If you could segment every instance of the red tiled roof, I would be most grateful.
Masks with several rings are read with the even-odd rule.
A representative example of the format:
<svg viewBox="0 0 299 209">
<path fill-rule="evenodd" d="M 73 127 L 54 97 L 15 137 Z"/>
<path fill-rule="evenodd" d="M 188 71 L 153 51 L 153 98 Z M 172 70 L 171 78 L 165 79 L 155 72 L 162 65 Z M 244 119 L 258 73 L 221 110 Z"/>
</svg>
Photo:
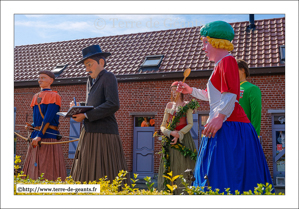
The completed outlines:
<svg viewBox="0 0 299 209">
<path fill-rule="evenodd" d="M 214 64 L 205 57 L 205 53 L 201 50 L 202 46 L 200 39 L 200 27 L 187 28 L 141 33 L 93 38 L 31 45 L 16 46 L 14 50 L 14 59 L 15 81 L 28 81 L 37 79 L 38 71 L 43 70 L 53 70 L 57 64 L 70 64 L 57 79 L 88 77 L 83 65 L 76 65 L 74 64 L 82 58 L 82 49 L 93 44 L 99 44 L 102 50 L 112 54 L 107 60 L 107 70 L 112 72 L 116 75 L 143 74 L 173 72 L 179 72 L 189 68 L 193 71 L 209 70 L 213 68 Z M 246 32 L 246 28 L 249 24 L 249 21 L 232 23 L 231 24 L 235 32 L 235 36 L 232 42 L 235 48 L 232 52 L 233 56 L 238 59 L 243 59 L 248 62 L 250 68 L 261 67 L 285 66 L 280 60 L 279 47 L 285 44 L 285 18 L 274 18 L 276 19 L 255 20 L 256 30 L 254 31 Z M 139 69 L 144 60 L 147 55 L 160 55 L 161 53 L 164 57 L 158 71 L 147 71 L 141 72 Z"/>
</svg>

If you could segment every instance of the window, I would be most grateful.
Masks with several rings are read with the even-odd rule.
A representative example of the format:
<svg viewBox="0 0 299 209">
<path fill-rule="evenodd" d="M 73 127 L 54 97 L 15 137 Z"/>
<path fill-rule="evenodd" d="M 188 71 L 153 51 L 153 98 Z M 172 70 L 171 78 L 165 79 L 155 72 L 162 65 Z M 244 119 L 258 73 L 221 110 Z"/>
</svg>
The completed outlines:
<svg viewBox="0 0 299 209">
<path fill-rule="evenodd" d="M 285 61 L 285 46 L 283 45 L 284 46 L 280 46 L 280 59 L 281 61 Z"/>
<path fill-rule="evenodd" d="M 135 127 L 154 127 L 155 125 L 155 117 L 153 116 L 149 116 L 151 117 L 136 117 L 135 120 Z"/>
<path fill-rule="evenodd" d="M 141 64 L 140 69 L 140 71 L 147 71 L 158 70 L 160 65 L 163 58 L 163 55 L 149 55 L 151 56 L 146 56 L 145 61 Z"/>
<path fill-rule="evenodd" d="M 279 116 L 275 116 L 274 114 L 274 124 L 281 125 L 285 125 L 285 116 L 283 115 Z"/>
<path fill-rule="evenodd" d="M 52 73 L 57 74 L 61 74 L 63 71 L 68 65 L 69 64 L 60 64 L 62 65 L 58 65 L 52 70 L 51 71 Z"/>
<path fill-rule="evenodd" d="M 158 57 L 154 57 L 152 58 L 147 58 L 145 62 L 144 62 L 142 66 L 145 67 L 152 66 L 156 66 L 160 63 L 161 59 Z"/>
</svg>

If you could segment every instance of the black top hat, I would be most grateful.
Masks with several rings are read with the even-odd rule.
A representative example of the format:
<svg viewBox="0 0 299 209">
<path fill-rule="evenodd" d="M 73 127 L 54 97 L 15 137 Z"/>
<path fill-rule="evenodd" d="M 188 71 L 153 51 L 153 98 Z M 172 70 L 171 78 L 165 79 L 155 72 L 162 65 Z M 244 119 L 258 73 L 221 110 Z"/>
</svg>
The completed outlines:
<svg viewBox="0 0 299 209">
<path fill-rule="evenodd" d="M 107 52 L 102 52 L 102 51 L 99 45 L 92 45 L 88 47 L 87 47 L 82 50 L 83 57 L 84 58 L 80 60 L 77 64 L 77 65 L 82 63 L 88 58 L 89 58 L 94 55 L 101 55 L 106 58 L 107 57 L 111 55 L 111 53 Z"/>
</svg>

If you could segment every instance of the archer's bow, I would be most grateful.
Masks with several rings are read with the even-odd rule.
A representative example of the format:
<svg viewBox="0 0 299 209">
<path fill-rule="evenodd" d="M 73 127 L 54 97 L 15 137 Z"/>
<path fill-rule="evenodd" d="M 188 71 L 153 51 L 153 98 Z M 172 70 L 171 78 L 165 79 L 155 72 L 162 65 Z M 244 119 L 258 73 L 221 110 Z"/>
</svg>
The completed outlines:
<svg viewBox="0 0 299 209">
<path fill-rule="evenodd" d="M 69 143 L 77 141 L 79 141 L 79 138 L 74 139 L 76 140 L 65 141 L 57 142 L 45 142 L 39 141 L 39 143 L 38 141 L 39 145 L 44 144 L 49 144 L 47 145 L 54 144 L 60 144 Z M 30 142 L 29 137 L 27 138 L 15 132 L 14 132 L 16 135 L 28 142 Z M 48 133 L 54 135 L 63 137 L 63 136 L 59 134 L 60 135 L 56 134 L 47 132 L 44 133 Z M 39 130 L 34 128 L 33 126 L 31 129 L 39 131 Z M 18 126 L 22 126 L 20 125 L 15 125 Z M 66 137 L 69 138 L 73 138 L 71 137 Z"/>
<path fill-rule="evenodd" d="M 29 141 L 29 139 L 25 137 L 24 137 L 21 135 L 15 132 L 14 132 L 17 136 L 25 140 L 25 141 Z"/>
<path fill-rule="evenodd" d="M 77 138 L 77 139 L 69 141 L 54 142 L 45 142 L 39 141 L 40 144 L 49 144 L 47 145 L 54 144 L 58 144 L 69 143 L 77 141 L 79 141 L 79 138 Z M 15 132 L 14 131 L 15 134 L 26 141 L 30 141 L 25 137 L 24 137 L 19 134 Z"/>
</svg>

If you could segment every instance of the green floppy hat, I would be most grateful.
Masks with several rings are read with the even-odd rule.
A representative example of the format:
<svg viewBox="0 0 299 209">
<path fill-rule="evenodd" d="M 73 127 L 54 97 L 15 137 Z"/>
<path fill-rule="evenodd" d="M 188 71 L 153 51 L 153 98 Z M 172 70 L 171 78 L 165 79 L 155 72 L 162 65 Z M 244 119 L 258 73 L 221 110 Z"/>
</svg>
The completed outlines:
<svg viewBox="0 0 299 209">
<path fill-rule="evenodd" d="M 210 38 L 223 39 L 227 40 L 232 41 L 234 37 L 234 31 L 232 27 L 229 23 L 222 21 L 216 21 L 208 23 L 201 28 L 200 32 L 201 36 L 205 36 L 205 37 L 209 36 Z"/>
</svg>

